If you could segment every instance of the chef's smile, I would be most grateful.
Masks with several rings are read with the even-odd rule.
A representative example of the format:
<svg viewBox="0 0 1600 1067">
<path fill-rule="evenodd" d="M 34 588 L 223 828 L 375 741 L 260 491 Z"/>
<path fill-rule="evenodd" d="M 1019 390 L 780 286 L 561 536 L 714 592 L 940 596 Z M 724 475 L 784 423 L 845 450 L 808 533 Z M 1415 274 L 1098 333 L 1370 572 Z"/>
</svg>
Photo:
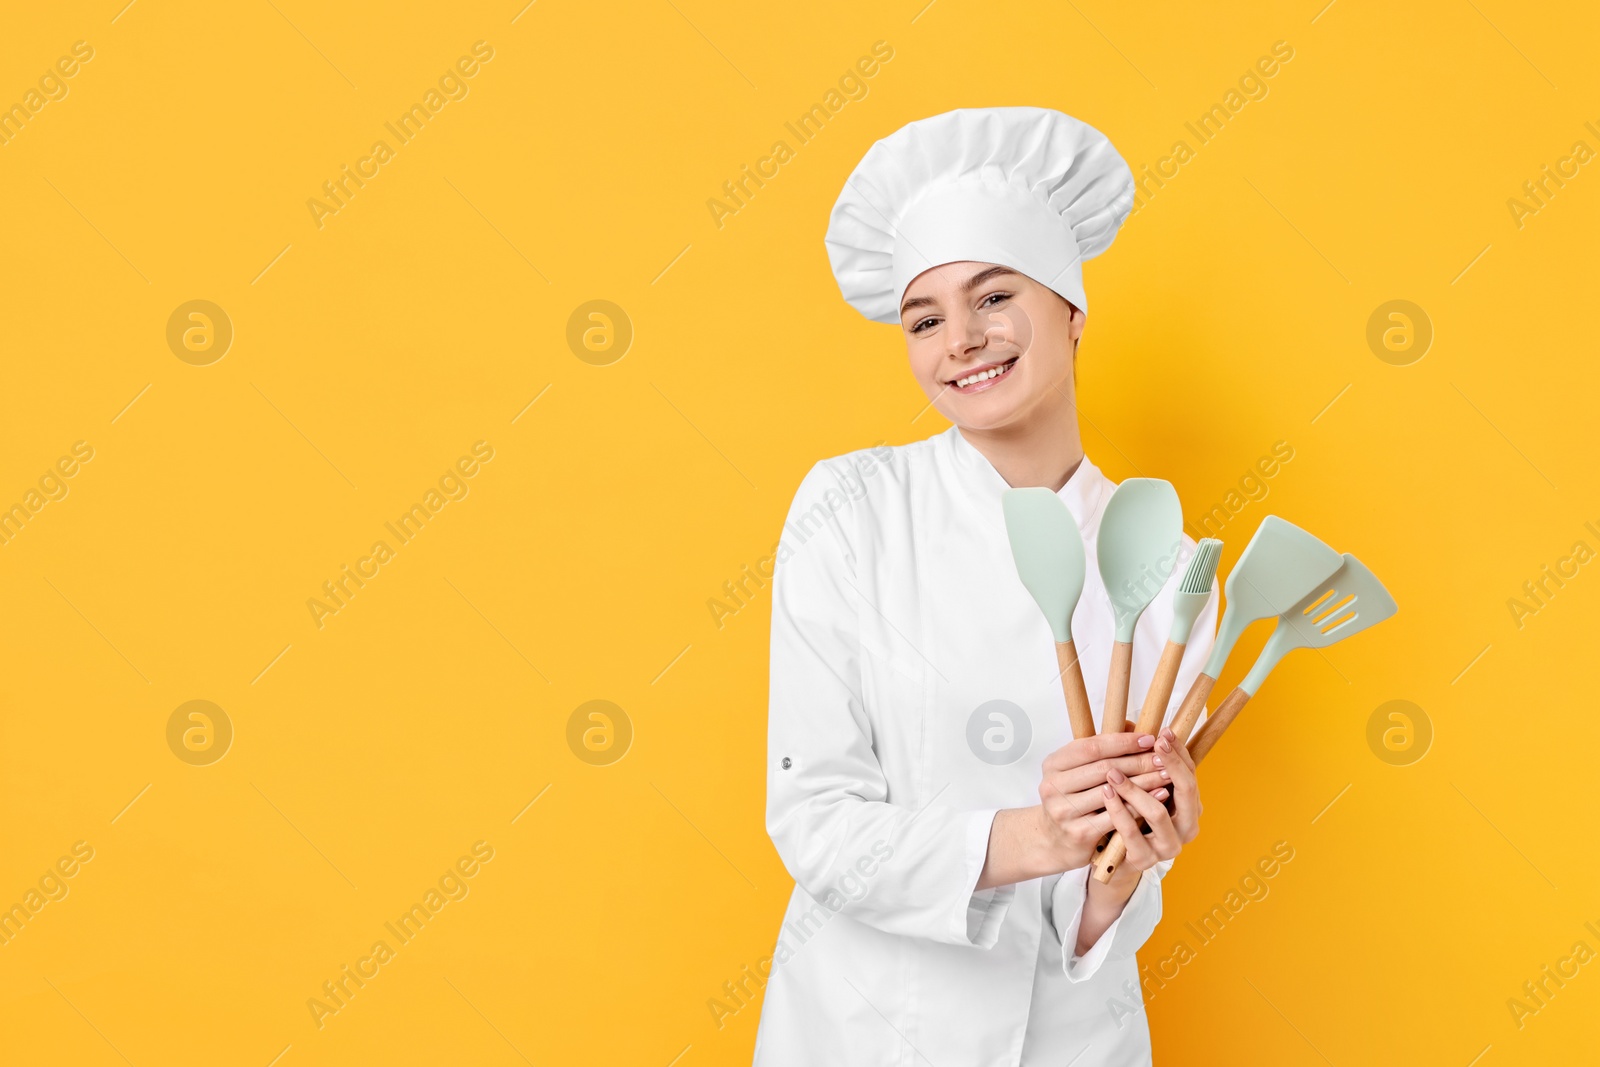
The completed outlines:
<svg viewBox="0 0 1600 1067">
<path fill-rule="evenodd" d="M 947 379 L 945 384 L 959 394 L 973 394 L 994 388 L 1006 377 L 1019 360 L 1019 356 L 997 363 L 985 363 L 961 372 L 957 377 Z"/>
</svg>

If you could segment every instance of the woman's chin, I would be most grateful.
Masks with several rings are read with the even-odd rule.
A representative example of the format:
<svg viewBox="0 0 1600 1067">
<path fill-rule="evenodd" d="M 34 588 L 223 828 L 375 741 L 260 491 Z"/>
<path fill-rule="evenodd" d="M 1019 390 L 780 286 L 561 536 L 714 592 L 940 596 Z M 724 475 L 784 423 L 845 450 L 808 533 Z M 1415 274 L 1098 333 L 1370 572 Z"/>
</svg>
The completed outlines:
<svg viewBox="0 0 1600 1067">
<path fill-rule="evenodd" d="M 962 428 L 977 431 L 990 431 L 1003 429 L 1018 422 L 1022 415 L 1022 408 L 1012 400 L 998 397 L 991 399 L 980 396 L 956 398 L 955 402 L 943 406 L 943 413 L 948 420 Z"/>
</svg>

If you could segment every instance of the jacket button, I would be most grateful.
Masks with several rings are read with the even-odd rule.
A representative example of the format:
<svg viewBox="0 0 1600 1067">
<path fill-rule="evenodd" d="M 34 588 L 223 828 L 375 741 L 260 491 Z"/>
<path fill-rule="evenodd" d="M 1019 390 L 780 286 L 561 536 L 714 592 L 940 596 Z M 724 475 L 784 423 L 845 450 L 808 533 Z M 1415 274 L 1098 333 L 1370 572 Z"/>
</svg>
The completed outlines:
<svg viewBox="0 0 1600 1067">
<path fill-rule="evenodd" d="M 784 757 L 781 761 L 781 768 L 787 770 L 792 766 L 792 760 L 788 757 Z"/>
</svg>

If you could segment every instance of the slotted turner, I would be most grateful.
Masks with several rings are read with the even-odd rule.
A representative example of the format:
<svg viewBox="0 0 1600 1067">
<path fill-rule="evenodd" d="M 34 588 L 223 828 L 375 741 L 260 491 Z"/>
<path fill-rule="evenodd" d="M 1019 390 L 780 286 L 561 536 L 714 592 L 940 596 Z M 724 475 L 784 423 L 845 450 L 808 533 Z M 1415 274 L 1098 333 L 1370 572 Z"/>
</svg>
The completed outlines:
<svg viewBox="0 0 1600 1067">
<path fill-rule="evenodd" d="M 1073 737 L 1080 738 L 1095 734 L 1093 717 L 1071 631 L 1071 618 L 1082 592 L 1087 565 L 1080 531 L 1065 502 L 1047 486 L 1008 489 L 1001 496 L 1007 531 L 1019 577 L 1045 616 L 1053 634 Z"/>
<path fill-rule="evenodd" d="M 1250 623 L 1284 613 L 1309 592 L 1320 587 L 1341 565 L 1344 558 L 1313 535 L 1274 515 L 1265 517 L 1225 581 L 1226 606 L 1211 655 L 1201 673 L 1195 679 L 1170 728 L 1180 744 L 1185 742 L 1195 725 L 1234 645 Z M 1113 835 L 1094 862 L 1092 874 L 1097 881 L 1107 883 L 1127 852 L 1120 833 Z"/>
<path fill-rule="evenodd" d="M 1341 569 L 1283 614 L 1250 672 L 1227 698 L 1214 716 L 1208 717 L 1189 744 L 1190 753 L 1197 763 L 1209 752 L 1276 665 L 1288 652 L 1301 648 L 1325 648 L 1390 618 L 1397 612 L 1397 604 L 1377 577 L 1355 557 L 1346 553 Z"/>
<path fill-rule="evenodd" d="M 1174 569 L 1181 546 L 1183 519 L 1178 495 L 1170 482 L 1149 478 L 1130 478 L 1120 483 L 1106 505 L 1097 540 L 1098 566 L 1113 609 L 1115 631 L 1100 732 L 1117 733 L 1127 729 L 1126 714 L 1131 671 L 1134 633 L 1139 617 L 1165 584 Z"/>
</svg>

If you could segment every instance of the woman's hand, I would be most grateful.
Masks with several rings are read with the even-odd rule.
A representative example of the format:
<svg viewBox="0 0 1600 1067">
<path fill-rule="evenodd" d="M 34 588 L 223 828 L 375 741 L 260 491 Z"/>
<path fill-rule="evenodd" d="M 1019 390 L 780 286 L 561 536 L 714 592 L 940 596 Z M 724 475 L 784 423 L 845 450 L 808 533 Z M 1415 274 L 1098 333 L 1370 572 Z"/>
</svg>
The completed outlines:
<svg viewBox="0 0 1600 1067">
<path fill-rule="evenodd" d="M 1132 778 L 1114 767 L 1107 772 L 1108 783 L 1100 788 L 1109 819 L 1127 844 L 1127 855 L 1121 869 L 1141 872 L 1161 861 L 1174 858 L 1186 844 L 1197 836 L 1202 805 L 1199 797 L 1194 763 L 1185 745 L 1178 743 L 1171 729 L 1163 729 L 1150 758 L 1170 788 L 1174 801 L 1172 813 L 1140 783 L 1138 775 Z M 1142 817 L 1151 829 L 1148 835 L 1140 832 L 1134 816 Z"/>
<path fill-rule="evenodd" d="M 1076 739 L 1043 760 L 1039 807 L 1000 810 L 993 820 L 985 862 L 975 888 L 981 890 L 1086 867 L 1096 855 L 1096 845 L 1125 820 L 1130 836 L 1129 861 L 1120 866 L 1130 873 L 1117 884 L 1116 909 L 1128 898 L 1143 868 L 1132 861 L 1135 855 L 1146 856 L 1145 868 L 1157 861 L 1152 846 L 1144 841 L 1128 813 L 1133 794 L 1170 828 L 1174 825 L 1162 805 L 1180 780 L 1185 780 L 1193 804 L 1184 806 L 1184 830 L 1173 832 L 1173 839 L 1190 840 L 1196 835 L 1199 809 L 1192 764 L 1162 748 L 1156 736 L 1123 732 Z M 1124 792 L 1105 795 L 1113 778 Z M 1096 887 L 1089 892 L 1097 902 L 1100 896 Z M 1144 807 L 1134 807 L 1135 813 L 1144 814 Z M 1105 925 L 1116 915 L 1111 911 Z"/>
<path fill-rule="evenodd" d="M 1057 871 L 1072 870 L 1092 862 L 1097 844 L 1118 825 L 1113 820 L 1105 790 L 1109 781 L 1120 780 L 1125 787 L 1165 814 L 1159 801 L 1165 799 L 1170 778 L 1157 761 L 1158 742 L 1153 735 L 1124 732 L 1079 738 L 1048 756 L 1042 764 L 1043 776 L 1039 789 L 1046 834 Z M 1161 791 L 1161 796 L 1151 799 L 1155 791 Z"/>
<path fill-rule="evenodd" d="M 1080 956 L 1088 952 L 1121 913 L 1148 868 L 1176 856 L 1197 834 L 1201 808 L 1192 758 L 1170 730 L 1163 730 L 1150 757 L 1165 787 L 1147 793 L 1138 780 L 1115 769 L 1108 770 L 1108 783 L 1100 787 L 1109 818 L 1128 844 L 1127 855 L 1106 885 L 1089 879 L 1075 953 Z M 1142 816 L 1151 829 L 1148 834 L 1141 833 L 1134 816 Z M 1162 802 L 1170 792 L 1174 799 L 1171 814 Z"/>
</svg>

